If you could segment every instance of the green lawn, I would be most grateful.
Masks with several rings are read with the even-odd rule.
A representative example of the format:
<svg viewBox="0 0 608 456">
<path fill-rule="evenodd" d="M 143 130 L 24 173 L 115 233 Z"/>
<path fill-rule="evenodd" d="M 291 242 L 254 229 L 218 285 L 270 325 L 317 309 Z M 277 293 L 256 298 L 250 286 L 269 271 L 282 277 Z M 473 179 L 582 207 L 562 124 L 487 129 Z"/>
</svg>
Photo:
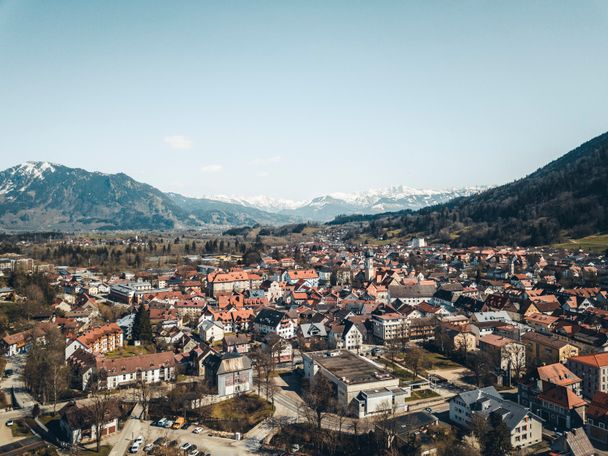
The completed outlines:
<svg viewBox="0 0 608 456">
<path fill-rule="evenodd" d="M 246 432 L 268 417 L 272 416 L 274 410 L 272 404 L 269 403 L 255 395 L 243 395 L 202 408 L 200 413 L 204 424 L 213 429 L 222 431 L 246 433 Z"/>
<path fill-rule="evenodd" d="M 599 234 L 571 240 L 561 243 L 551 245 L 555 248 L 574 250 L 582 249 L 591 252 L 604 252 L 608 247 L 608 234 Z"/>
<path fill-rule="evenodd" d="M 134 356 L 138 356 L 147 354 L 150 352 L 143 346 L 135 346 L 129 345 L 119 348 L 120 349 L 104 354 L 108 358 L 120 358 Z"/>
<path fill-rule="evenodd" d="M 412 394 L 410 398 L 406 398 L 405 401 L 409 402 L 424 399 L 428 399 L 438 397 L 440 397 L 440 395 L 434 391 L 430 389 L 421 389 L 423 390 L 418 390 L 412 391 Z"/>
<path fill-rule="evenodd" d="M 424 353 L 425 359 L 425 367 L 429 370 L 443 370 L 460 368 L 465 367 L 453 361 L 442 354 L 437 353 L 421 348 L 422 352 Z"/>
</svg>

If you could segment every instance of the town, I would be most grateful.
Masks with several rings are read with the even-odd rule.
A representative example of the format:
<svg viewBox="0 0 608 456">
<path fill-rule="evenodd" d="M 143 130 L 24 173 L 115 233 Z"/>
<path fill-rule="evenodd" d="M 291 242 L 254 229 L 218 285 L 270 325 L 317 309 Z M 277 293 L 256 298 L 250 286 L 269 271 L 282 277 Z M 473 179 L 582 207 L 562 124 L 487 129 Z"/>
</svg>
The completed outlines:
<svg viewBox="0 0 608 456">
<path fill-rule="evenodd" d="M 492 455 L 511 454 L 596 455 L 608 449 L 608 270 L 605 252 L 558 248 L 473 247 L 459 249 L 413 237 L 406 242 L 347 239 L 343 228 L 314 225 L 300 226 L 281 238 L 230 230 L 223 234 L 178 233 L 17 235 L 2 242 L 0 304 L 2 366 L 0 454 L 155 454 L 162 455 L 331 454 Z"/>
</svg>

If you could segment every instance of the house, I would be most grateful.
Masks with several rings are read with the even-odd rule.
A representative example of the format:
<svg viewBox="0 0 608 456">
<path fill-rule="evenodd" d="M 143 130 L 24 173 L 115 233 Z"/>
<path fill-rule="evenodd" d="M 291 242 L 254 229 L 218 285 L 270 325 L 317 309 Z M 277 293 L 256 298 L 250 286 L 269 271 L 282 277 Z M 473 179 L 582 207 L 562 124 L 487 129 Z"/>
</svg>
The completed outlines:
<svg viewBox="0 0 608 456">
<path fill-rule="evenodd" d="M 4 336 L 1 341 L 2 341 L 2 350 L 5 355 L 10 357 L 27 351 L 31 341 L 30 335 L 30 331 L 23 331 L 20 332 Z"/>
<path fill-rule="evenodd" d="M 253 386 L 253 377 L 251 360 L 245 355 L 238 353 L 226 353 L 224 354 L 211 354 L 205 361 L 205 377 L 210 385 L 216 389 L 217 393 L 220 397 L 244 393 L 250 391 Z"/>
<path fill-rule="evenodd" d="M 199 335 L 202 340 L 206 342 L 212 343 L 216 341 L 221 341 L 225 337 L 224 328 L 223 324 L 219 321 L 202 320 L 198 325 Z"/>
<path fill-rule="evenodd" d="M 312 269 L 289 269 L 282 274 L 281 279 L 282 281 L 286 282 L 290 285 L 301 283 L 309 287 L 318 287 L 319 283 L 319 276 L 316 270 Z"/>
<path fill-rule="evenodd" d="M 291 343 L 274 333 L 269 333 L 264 338 L 261 345 L 262 350 L 271 355 L 274 364 L 289 363 L 293 362 L 293 348 Z"/>
<path fill-rule="evenodd" d="M 557 437 L 551 444 L 551 455 L 558 456 L 592 456 L 599 454 L 593 446 L 589 438 L 582 427 L 568 431 L 567 431 Z"/>
<path fill-rule="evenodd" d="M 593 442 L 604 448 L 608 447 L 608 393 L 599 391 L 597 391 L 594 395 L 586 411 L 587 420 L 586 425 L 587 434 Z"/>
<path fill-rule="evenodd" d="M 296 325 L 290 317 L 284 312 L 268 308 L 263 308 L 256 316 L 253 322 L 254 328 L 254 332 L 258 335 L 263 337 L 267 334 L 274 333 L 285 339 L 290 339 L 295 337 Z"/>
<path fill-rule="evenodd" d="M 224 293 L 241 292 L 248 289 L 258 289 L 262 283 L 263 279 L 259 275 L 241 270 L 235 270 L 230 272 L 214 271 L 207 275 L 207 292 L 209 296 L 217 297 L 218 294 Z"/>
<path fill-rule="evenodd" d="M 524 373 L 526 366 L 526 346 L 509 338 L 493 334 L 482 336 L 479 340 L 479 350 L 489 354 L 494 363 L 494 368 L 503 372 L 507 372 L 511 376 L 517 378 Z"/>
<path fill-rule="evenodd" d="M 585 420 L 585 409 L 586 403 L 581 397 L 581 384 L 582 380 L 561 363 L 556 363 L 538 367 L 518 383 L 518 401 L 522 405 L 530 408 L 533 413 L 545 420 L 546 426 L 560 431 L 567 430 L 582 426 Z"/>
<path fill-rule="evenodd" d="M 97 433 L 97 428 L 94 408 L 90 406 L 79 406 L 74 402 L 70 402 L 60 410 L 61 419 L 59 424 L 61 432 L 62 439 L 72 445 L 81 444 L 85 444 L 96 441 Z M 120 416 L 120 409 L 118 405 L 118 401 L 111 401 L 108 406 L 105 412 L 103 422 L 100 427 L 102 437 L 110 435 L 118 432 L 118 420 Z"/>
<path fill-rule="evenodd" d="M 363 344 L 364 336 L 367 332 L 363 325 L 358 323 L 355 323 L 347 319 L 343 325 L 337 325 L 333 327 L 329 335 L 329 344 L 331 348 L 342 348 L 348 350 L 358 351 Z"/>
<path fill-rule="evenodd" d="M 594 397 L 595 393 L 599 391 L 601 392 L 608 393 L 608 353 L 603 353 L 591 354 L 572 357 L 567 361 L 567 366 L 574 374 L 583 379 L 582 384 L 582 392 L 583 396 L 590 399 Z"/>
<path fill-rule="evenodd" d="M 487 419 L 491 412 L 500 414 L 510 434 L 512 447 L 518 450 L 542 442 L 542 421 L 527 408 L 505 399 L 492 386 L 456 394 L 449 402 L 449 415 L 451 422 L 466 429 L 471 429 L 472 417 L 477 415 Z"/>
<path fill-rule="evenodd" d="M 579 355 L 579 348 L 565 341 L 531 331 L 524 334 L 521 338 L 522 343 L 526 344 L 526 358 L 529 362 L 537 365 L 546 364 L 551 364 L 557 362 L 564 362 L 569 358 Z"/>
<path fill-rule="evenodd" d="M 227 352 L 248 353 L 251 348 L 251 344 L 249 336 L 242 334 L 235 335 L 231 334 L 227 334 L 224 338 L 222 343 L 223 351 Z"/>
<path fill-rule="evenodd" d="M 427 434 L 429 430 L 438 427 L 439 423 L 438 418 L 434 415 L 425 411 L 419 411 L 388 419 L 375 425 L 375 433 L 383 437 L 382 440 L 386 440 L 386 448 L 400 448 L 410 443 L 413 438 Z M 434 453 L 428 452 L 429 455 Z"/>
</svg>

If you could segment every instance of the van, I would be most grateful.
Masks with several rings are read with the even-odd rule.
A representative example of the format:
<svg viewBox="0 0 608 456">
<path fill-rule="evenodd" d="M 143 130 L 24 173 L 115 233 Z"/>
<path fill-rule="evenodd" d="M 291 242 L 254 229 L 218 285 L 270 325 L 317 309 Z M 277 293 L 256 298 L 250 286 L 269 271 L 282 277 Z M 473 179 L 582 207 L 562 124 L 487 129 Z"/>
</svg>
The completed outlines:
<svg viewBox="0 0 608 456">
<path fill-rule="evenodd" d="M 180 429 L 185 423 L 185 418 L 183 417 L 177 417 L 174 422 L 172 426 L 171 425 L 172 429 Z"/>
</svg>

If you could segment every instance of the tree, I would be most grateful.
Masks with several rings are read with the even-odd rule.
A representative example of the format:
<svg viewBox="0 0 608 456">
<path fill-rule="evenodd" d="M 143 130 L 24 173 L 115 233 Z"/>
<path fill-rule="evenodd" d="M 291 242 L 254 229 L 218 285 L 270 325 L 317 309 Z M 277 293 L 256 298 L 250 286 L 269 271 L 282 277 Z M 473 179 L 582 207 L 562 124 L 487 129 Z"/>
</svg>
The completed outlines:
<svg viewBox="0 0 608 456">
<path fill-rule="evenodd" d="M 321 430 L 323 420 L 331 411 L 334 407 L 335 402 L 334 395 L 334 387 L 326 378 L 317 373 L 311 380 L 303 395 L 304 403 L 304 414 L 310 424 L 316 426 L 318 430 Z"/>
<path fill-rule="evenodd" d="M 489 428 L 482 441 L 484 456 L 506 456 L 510 455 L 512 448 L 510 437 L 510 433 L 500 414 L 493 412 L 489 416 L 488 424 Z"/>
<path fill-rule="evenodd" d="M 114 407 L 113 400 L 107 388 L 103 388 L 100 381 L 96 380 L 92 382 L 92 387 L 90 397 L 90 407 L 91 415 L 95 429 L 96 446 L 96 450 L 99 454 L 103 427 L 107 422 L 113 408 Z"/>
<path fill-rule="evenodd" d="M 65 364 L 65 340 L 57 327 L 50 326 L 44 329 L 34 328 L 31 333 L 33 340 L 31 349 L 27 358 L 24 370 L 24 380 L 26 385 L 37 399 L 43 404 L 52 399 L 55 412 L 57 400 L 61 392 L 67 388 L 68 380 L 68 370 Z"/>
<path fill-rule="evenodd" d="M 144 304 L 140 304 L 135 317 L 133 325 L 133 339 L 142 341 L 151 342 L 152 340 L 152 330 L 150 320 L 149 310 L 145 308 Z"/>
<path fill-rule="evenodd" d="M 407 351 L 405 357 L 405 366 L 409 368 L 412 371 L 413 379 L 416 379 L 424 361 L 424 354 L 420 348 L 416 345 L 412 345 Z"/>
</svg>

